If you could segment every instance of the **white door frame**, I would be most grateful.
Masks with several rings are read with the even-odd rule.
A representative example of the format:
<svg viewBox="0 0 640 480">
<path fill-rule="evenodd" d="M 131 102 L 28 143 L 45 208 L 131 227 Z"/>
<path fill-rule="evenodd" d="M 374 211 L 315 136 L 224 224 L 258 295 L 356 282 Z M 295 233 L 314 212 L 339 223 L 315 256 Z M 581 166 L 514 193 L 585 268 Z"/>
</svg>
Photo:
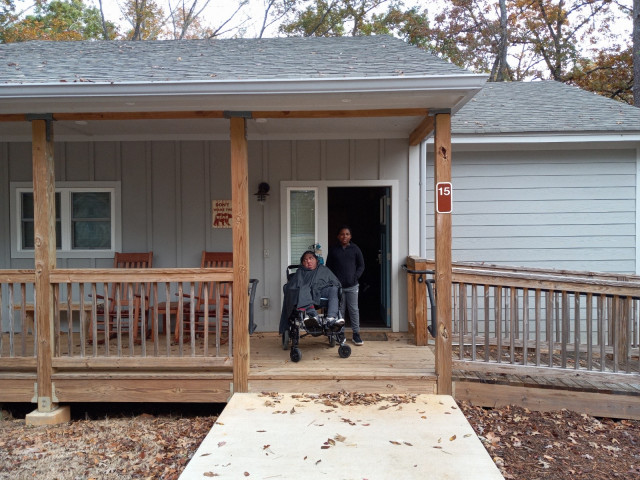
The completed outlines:
<svg viewBox="0 0 640 480">
<path fill-rule="evenodd" d="M 281 240 L 281 284 L 286 283 L 286 269 L 288 265 L 289 253 L 289 243 L 286 239 L 289 231 L 288 225 L 289 219 L 288 210 L 289 199 L 288 190 L 292 188 L 299 189 L 305 187 L 317 189 L 318 195 L 317 203 L 318 207 L 317 215 L 318 237 L 316 241 L 321 244 L 325 258 L 328 251 L 329 241 L 333 242 L 333 238 L 329 239 L 329 234 L 327 230 L 328 216 L 328 197 L 327 192 L 329 187 L 391 187 L 391 219 L 392 223 L 391 234 L 391 328 L 393 332 L 399 332 L 399 304 L 398 279 L 399 273 L 394 266 L 398 264 L 399 232 L 399 180 L 319 180 L 317 181 L 284 181 L 280 183 L 281 232 L 280 236 Z"/>
</svg>

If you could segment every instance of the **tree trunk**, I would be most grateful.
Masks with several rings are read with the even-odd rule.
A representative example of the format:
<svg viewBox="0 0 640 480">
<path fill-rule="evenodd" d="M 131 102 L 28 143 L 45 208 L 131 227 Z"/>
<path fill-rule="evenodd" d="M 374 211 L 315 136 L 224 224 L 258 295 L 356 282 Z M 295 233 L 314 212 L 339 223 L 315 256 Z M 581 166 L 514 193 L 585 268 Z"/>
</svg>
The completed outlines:
<svg viewBox="0 0 640 480">
<path fill-rule="evenodd" d="M 640 107 L 640 0 L 633 0 L 633 35 L 632 39 L 633 57 L 633 97 L 635 107 Z"/>
<path fill-rule="evenodd" d="M 102 0 L 99 0 L 99 7 L 101 18 L 101 23 L 103 31 L 103 34 L 104 40 L 110 40 L 106 22 L 105 20 L 103 6 Z"/>
<path fill-rule="evenodd" d="M 507 13 L 506 0 L 500 0 L 499 4 L 501 16 L 500 19 L 500 35 L 498 57 L 499 55 L 499 63 L 497 72 L 496 81 L 503 81 L 507 80 L 507 56 L 508 40 L 507 17 Z"/>
</svg>

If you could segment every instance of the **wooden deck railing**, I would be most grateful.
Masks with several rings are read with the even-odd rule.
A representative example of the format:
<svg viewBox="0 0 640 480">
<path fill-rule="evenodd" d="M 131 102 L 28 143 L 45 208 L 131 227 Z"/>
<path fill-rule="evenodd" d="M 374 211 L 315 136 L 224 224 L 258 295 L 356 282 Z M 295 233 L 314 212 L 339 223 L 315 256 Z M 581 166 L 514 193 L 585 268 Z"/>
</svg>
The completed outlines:
<svg viewBox="0 0 640 480">
<path fill-rule="evenodd" d="M 226 369 L 232 368 L 233 321 L 232 302 L 233 269 L 229 268 L 203 269 L 56 269 L 51 274 L 54 303 L 53 367 L 58 368 L 154 368 L 163 369 L 182 368 L 195 369 L 220 367 Z M 9 345 L 0 345 L 0 367 L 10 357 L 36 357 L 37 332 L 32 330 L 34 309 L 33 296 L 34 271 L 4 271 L 0 271 L 0 300 L 3 330 L 9 332 L 2 335 L 2 342 L 8 341 Z M 206 295 L 209 282 L 226 282 L 229 286 L 224 307 L 199 317 L 195 309 L 198 285 L 202 283 Z M 114 329 L 108 335 L 104 324 L 109 318 L 110 311 Z M 197 331 L 196 322 L 202 325 L 198 335 L 188 333 Z M 218 291 L 216 305 L 223 305 Z M 209 312 L 207 303 L 204 311 Z"/>
<path fill-rule="evenodd" d="M 635 276 L 491 266 L 457 263 L 452 268 L 452 297 L 454 357 L 459 361 L 570 369 L 582 371 L 636 374 L 640 371 L 639 347 L 640 343 L 640 278 Z M 426 261 L 425 266 L 433 269 L 433 262 Z"/>
<path fill-rule="evenodd" d="M 36 341 L 35 328 L 33 317 L 28 315 L 28 306 L 33 296 L 33 290 L 35 275 L 34 270 L 0 270 L 0 361 L 19 358 L 35 358 Z M 29 366 L 35 368 L 35 361 L 21 363 L 22 366 Z M 15 365 L 15 361 L 7 360 Z M 33 334 L 30 338 L 29 333 Z"/>
</svg>

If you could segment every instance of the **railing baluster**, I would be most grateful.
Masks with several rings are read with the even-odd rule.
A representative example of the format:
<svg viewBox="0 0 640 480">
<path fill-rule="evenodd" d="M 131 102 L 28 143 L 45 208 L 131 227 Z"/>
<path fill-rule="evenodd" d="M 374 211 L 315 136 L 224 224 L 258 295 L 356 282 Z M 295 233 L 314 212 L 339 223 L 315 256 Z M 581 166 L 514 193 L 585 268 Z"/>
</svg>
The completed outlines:
<svg viewBox="0 0 640 480">
<path fill-rule="evenodd" d="M 86 340 L 87 341 L 85 333 L 84 322 L 85 320 L 84 313 L 81 309 L 79 317 L 80 319 L 80 357 L 85 357 Z M 84 283 L 79 283 L 79 295 L 81 303 L 84 296 Z M 97 335 L 93 342 L 93 347 L 94 356 L 97 355 Z M 68 315 L 70 316 L 73 314 L 69 310 Z"/>
<path fill-rule="evenodd" d="M 74 336 L 73 333 L 73 327 L 71 311 L 71 306 L 73 290 L 73 287 L 71 283 L 67 283 L 66 294 L 67 292 L 66 311 L 67 322 L 68 336 L 68 344 L 69 356 L 74 356 L 73 347 Z"/>
<path fill-rule="evenodd" d="M 209 341 L 209 292 L 209 286 L 210 282 L 205 282 L 202 286 L 202 292 L 204 303 L 204 309 L 203 313 L 204 317 L 204 337 L 203 356 L 208 357 Z"/>
<path fill-rule="evenodd" d="M 625 324 L 624 322 L 625 329 L 624 350 L 625 356 L 626 372 L 631 374 L 631 352 L 632 344 L 631 321 L 631 301 L 632 301 L 630 297 L 624 297 L 624 316 Z"/>
<path fill-rule="evenodd" d="M 580 326 L 580 307 L 581 309 L 580 295 L 578 292 L 574 292 L 574 350 L 575 362 L 574 369 L 579 371 L 580 365 L 580 348 L 581 342 L 580 335 L 581 331 Z"/>
<path fill-rule="evenodd" d="M 561 348 L 561 364 L 562 368 L 566 368 L 567 364 L 567 349 L 569 333 L 569 305 L 568 292 L 562 290 L 562 325 Z"/>
<path fill-rule="evenodd" d="M 166 339 L 165 338 L 166 348 L 166 355 L 168 358 L 171 354 L 171 338 L 172 334 L 170 326 L 170 283 L 165 281 L 165 328 L 164 328 Z M 179 313 L 182 308 L 182 300 L 180 297 L 178 300 L 178 307 L 176 313 L 176 322 L 180 321 Z M 178 323 L 176 323 L 176 328 L 178 328 Z"/>
<path fill-rule="evenodd" d="M 496 317 L 495 322 L 496 326 L 497 348 L 497 362 L 501 364 L 502 358 L 502 334 L 501 330 L 502 314 L 501 316 L 502 308 L 502 287 L 498 285 L 495 289 L 494 297 L 495 313 Z"/>
<path fill-rule="evenodd" d="M 142 357 L 146 357 L 146 347 L 147 325 L 146 311 L 147 311 L 147 298 L 148 293 L 146 290 L 146 284 L 141 282 L 140 286 L 140 305 L 139 309 L 140 321 L 140 331 L 141 349 L 141 353 Z M 134 316 L 135 314 L 135 308 L 134 310 Z M 135 318 L 134 321 L 135 324 Z"/>
<path fill-rule="evenodd" d="M 4 309 L 2 308 L 3 302 L 3 285 L 4 284 L 0 283 L 0 358 L 4 357 L 3 356 L 4 338 L 4 333 L 2 327 L 4 324 Z M 9 307 L 9 317 L 13 317 L 13 307 L 11 304 Z M 35 348 L 34 351 L 35 353 Z"/>
<path fill-rule="evenodd" d="M 191 332 L 190 339 L 190 344 L 191 356 L 194 357 L 195 355 L 195 341 L 197 333 L 196 327 L 195 316 L 195 289 L 194 282 L 189 282 L 189 286 L 190 296 L 191 299 L 189 312 L 190 332 Z"/>
<path fill-rule="evenodd" d="M 26 284 L 21 283 L 21 299 L 22 303 L 21 316 L 22 319 L 21 324 L 21 356 L 26 356 L 26 337 L 27 333 L 26 316 Z M 34 330 L 37 323 L 37 316 L 34 308 Z"/>
<path fill-rule="evenodd" d="M 128 333 L 129 355 L 131 357 L 135 356 L 134 335 L 134 310 L 133 306 L 134 298 L 133 285 L 130 283 L 125 283 L 125 288 L 127 297 L 127 309 L 126 313 L 128 313 Z"/>
<path fill-rule="evenodd" d="M 178 326 L 179 330 L 178 347 L 179 356 L 182 357 L 183 355 L 184 329 L 184 301 L 183 286 L 182 282 L 178 282 L 178 296 L 179 300 L 178 315 L 179 319 L 178 320 L 179 324 Z M 190 303 L 192 304 L 195 299 L 191 299 Z"/>
<path fill-rule="evenodd" d="M 53 285 L 54 307 L 54 347 L 53 356 L 60 356 L 61 348 L 61 337 L 60 308 L 60 285 L 58 284 Z"/>
<path fill-rule="evenodd" d="M 605 346 L 606 344 L 604 315 L 605 301 L 606 299 L 604 294 L 598 296 L 597 301 L 597 317 L 599 338 L 600 354 L 600 368 L 601 372 L 604 372 L 606 367 L 606 353 Z"/>
<path fill-rule="evenodd" d="M 485 284 L 483 294 L 484 292 L 484 318 L 485 332 L 484 350 L 485 362 L 489 363 L 490 359 L 490 288 L 488 284 Z"/>
<path fill-rule="evenodd" d="M 15 357 L 14 346 L 14 331 L 15 327 L 14 316 L 15 307 L 14 300 L 14 286 L 11 282 L 9 285 L 9 342 L 9 357 Z M 36 322 L 35 319 L 35 306 L 34 309 L 34 326 Z M 24 312 L 24 306 L 20 311 Z"/>
<path fill-rule="evenodd" d="M 517 296 L 517 292 L 515 287 L 510 287 L 510 301 L 509 316 L 510 322 L 509 329 L 510 351 L 510 363 L 513 364 L 515 363 L 515 346 L 516 336 L 517 312 L 518 308 Z"/>
<path fill-rule="evenodd" d="M 220 355 L 221 338 L 221 334 L 223 318 L 223 310 L 224 308 L 221 301 L 220 283 L 215 281 L 214 287 L 215 291 L 216 307 L 216 356 Z"/>
<path fill-rule="evenodd" d="M 561 323 L 560 308 L 560 302 L 559 298 L 561 293 L 554 291 L 553 296 L 555 314 L 556 322 L 556 343 L 562 343 L 562 333 L 563 331 Z"/>
<path fill-rule="evenodd" d="M 613 370 L 616 374 L 618 372 L 619 358 L 619 317 L 619 297 L 616 295 L 614 295 L 612 301 L 612 309 L 610 317 L 611 324 L 613 332 L 612 344 L 613 348 Z"/>
<path fill-rule="evenodd" d="M 587 293 L 586 306 L 587 335 L 587 370 L 592 372 L 593 368 L 593 314 L 592 310 L 593 306 L 592 302 L 593 298 L 592 293 Z"/>
<path fill-rule="evenodd" d="M 476 359 L 476 343 L 478 316 L 478 304 L 477 285 L 473 283 L 472 287 L 472 302 L 471 311 L 472 317 L 471 348 L 471 356 L 473 361 L 477 360 Z"/>
<path fill-rule="evenodd" d="M 523 292 L 523 365 L 527 366 L 528 362 L 528 353 L 529 331 L 529 314 L 528 293 L 528 289 L 524 287 Z"/>
<path fill-rule="evenodd" d="M 459 323 L 458 321 L 459 329 L 459 356 L 462 361 L 464 358 L 465 352 L 465 348 L 464 335 L 466 327 L 466 284 L 459 284 L 459 296 L 458 315 Z"/>
<path fill-rule="evenodd" d="M 548 365 L 551 369 L 553 366 L 554 345 L 553 324 L 553 305 L 555 294 L 552 290 L 548 290 L 545 294 L 546 300 L 546 334 L 548 346 Z"/>
<path fill-rule="evenodd" d="M 149 302 L 149 307 L 154 306 L 156 307 L 151 310 L 153 318 L 150 319 L 152 325 L 151 329 L 151 333 L 153 340 L 153 356 L 159 356 L 159 311 L 160 303 L 158 297 L 158 283 L 154 281 L 152 284 L 152 290 Z M 170 316 L 170 312 L 168 309 L 166 312 L 166 316 Z M 166 329 L 165 332 L 168 336 L 169 334 Z"/>
<path fill-rule="evenodd" d="M 536 352 L 535 364 L 538 368 L 541 365 L 540 360 L 541 338 L 541 324 L 542 320 L 541 313 L 541 290 L 538 288 L 536 288 L 535 293 L 535 318 Z"/>
<path fill-rule="evenodd" d="M 233 347 L 232 343 L 233 335 L 232 336 L 233 329 L 233 320 L 232 307 L 233 303 L 232 298 L 233 288 L 233 284 L 229 284 L 228 293 L 228 336 L 228 356 L 231 357 L 233 356 Z"/>
</svg>

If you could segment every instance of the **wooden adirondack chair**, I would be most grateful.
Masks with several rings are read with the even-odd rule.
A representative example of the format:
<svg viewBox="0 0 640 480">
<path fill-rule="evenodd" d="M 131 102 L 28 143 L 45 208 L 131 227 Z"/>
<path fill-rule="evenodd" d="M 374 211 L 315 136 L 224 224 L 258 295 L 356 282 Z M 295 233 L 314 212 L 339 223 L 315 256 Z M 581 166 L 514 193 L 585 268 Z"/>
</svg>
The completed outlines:
<svg viewBox="0 0 640 480">
<path fill-rule="evenodd" d="M 197 296 L 184 303 L 182 319 L 183 335 L 191 335 L 191 323 L 190 318 L 191 304 L 194 303 L 195 328 L 193 334 L 204 334 L 204 321 L 207 316 L 209 333 L 215 333 L 217 328 L 220 328 L 221 342 L 225 343 L 228 339 L 229 284 L 225 282 L 199 282 L 197 286 Z M 200 268 L 210 268 L 233 267 L 233 252 L 211 252 L 203 251 Z M 176 321 L 174 340 L 179 342 L 180 332 L 180 322 Z M 217 325 L 217 308 L 221 308 L 221 324 Z M 205 312 L 205 300 L 208 296 L 208 310 Z M 219 290 L 220 305 L 217 304 L 217 290 Z M 207 288 L 205 297 L 205 284 Z"/>
<path fill-rule="evenodd" d="M 142 289 L 141 284 L 123 283 L 112 283 L 108 299 L 98 294 L 97 297 L 105 302 L 98 306 L 96 321 L 98 330 L 104 332 L 105 338 L 111 338 L 117 334 L 118 304 L 119 310 L 121 331 L 128 329 L 133 336 L 134 342 L 138 342 L 138 332 L 141 309 L 141 299 Z M 129 253 L 115 252 L 113 268 L 152 268 L 153 252 Z M 146 298 L 145 309 L 148 310 L 149 284 L 146 284 L 145 291 Z M 92 342 L 93 330 L 93 325 L 89 326 L 89 338 Z M 130 318 L 133 318 L 133 326 L 130 325 Z M 147 333 L 143 332 L 142 337 Z"/>
</svg>

